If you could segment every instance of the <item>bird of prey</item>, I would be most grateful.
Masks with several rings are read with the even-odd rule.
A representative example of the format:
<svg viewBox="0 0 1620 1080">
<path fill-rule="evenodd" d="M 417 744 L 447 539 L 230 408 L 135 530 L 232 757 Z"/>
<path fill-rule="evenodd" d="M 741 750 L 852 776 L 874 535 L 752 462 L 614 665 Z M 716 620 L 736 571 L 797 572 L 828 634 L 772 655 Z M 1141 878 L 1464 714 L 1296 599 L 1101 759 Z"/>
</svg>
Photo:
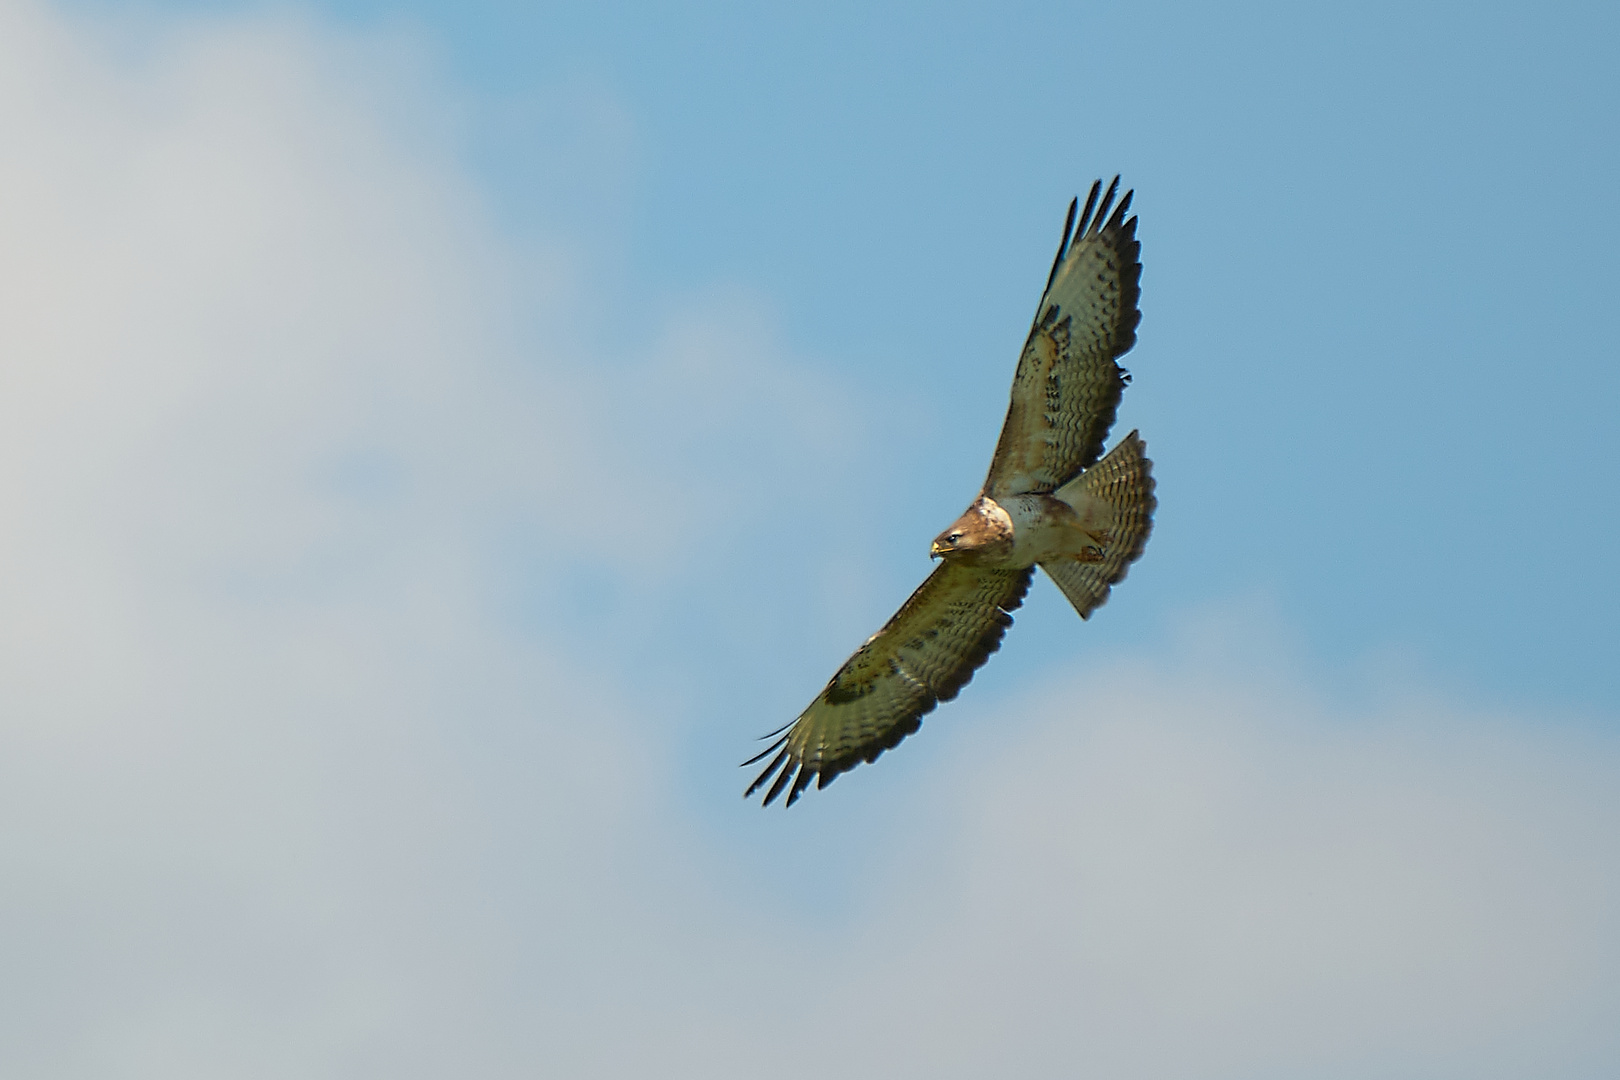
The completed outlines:
<svg viewBox="0 0 1620 1080">
<path fill-rule="evenodd" d="M 765 737 L 776 741 L 744 766 L 771 757 L 744 797 L 766 787 L 764 806 L 786 791 L 790 806 L 814 780 L 818 789 L 861 762 L 870 762 L 920 727 L 922 716 L 956 695 L 1000 644 L 1039 564 L 1085 619 L 1102 603 L 1145 548 L 1156 503 L 1146 446 L 1135 431 L 1100 458 L 1129 374 L 1115 361 L 1135 343 L 1140 266 L 1135 216 L 1127 217 L 1132 191 L 1113 208 L 1118 176 L 1098 200 L 1102 182 L 1094 183 L 1076 223 L 1077 200 L 1071 202 L 1057 254 L 1013 379 L 1010 407 L 982 490 L 964 513 L 932 542 L 930 555 L 941 563 L 883 628 L 864 643 L 793 723 Z"/>
</svg>

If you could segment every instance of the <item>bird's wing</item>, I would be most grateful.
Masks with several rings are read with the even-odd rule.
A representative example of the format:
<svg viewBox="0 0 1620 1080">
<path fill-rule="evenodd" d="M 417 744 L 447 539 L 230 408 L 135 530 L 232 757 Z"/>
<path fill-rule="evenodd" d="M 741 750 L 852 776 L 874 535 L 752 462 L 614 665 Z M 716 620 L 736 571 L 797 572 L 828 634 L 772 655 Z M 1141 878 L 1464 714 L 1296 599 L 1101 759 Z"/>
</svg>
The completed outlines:
<svg viewBox="0 0 1620 1080">
<path fill-rule="evenodd" d="M 813 780 L 821 788 L 862 761 L 870 762 L 920 727 L 921 718 L 941 701 L 950 700 L 997 648 L 1028 588 L 1034 568 L 1011 570 L 980 568 L 945 561 L 920 586 L 895 615 L 846 662 L 810 706 L 767 749 L 744 765 L 775 755 L 744 795 L 752 795 L 775 776 L 763 800 L 766 806 L 786 789 L 790 806 Z"/>
<path fill-rule="evenodd" d="M 1139 245 L 1135 237 L 1136 217 L 1126 217 L 1133 193 L 1128 191 L 1110 216 L 1109 210 L 1118 187 L 1117 176 L 1098 205 L 1100 181 L 1092 187 L 1077 227 L 1073 225 L 1076 205 L 1072 203 L 1059 249 L 1013 381 L 1010 406 L 983 490 L 993 498 L 1025 492 L 1049 493 L 1097 460 L 1129 376 L 1115 361 L 1134 345 L 1138 312 Z"/>
</svg>

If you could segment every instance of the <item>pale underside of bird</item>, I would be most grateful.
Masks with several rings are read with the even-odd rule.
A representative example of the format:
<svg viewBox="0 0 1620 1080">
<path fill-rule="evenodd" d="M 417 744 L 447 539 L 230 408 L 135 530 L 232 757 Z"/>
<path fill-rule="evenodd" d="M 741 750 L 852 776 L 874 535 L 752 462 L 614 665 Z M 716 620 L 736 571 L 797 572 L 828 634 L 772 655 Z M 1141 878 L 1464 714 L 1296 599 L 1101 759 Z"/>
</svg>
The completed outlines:
<svg viewBox="0 0 1620 1080">
<path fill-rule="evenodd" d="M 1071 204 L 1056 257 L 1014 376 L 1009 409 L 983 488 L 964 514 L 932 542 L 931 553 L 941 563 L 883 628 L 864 643 L 793 723 L 765 737 L 776 741 L 743 765 L 772 758 L 745 793 L 748 797 L 769 783 L 766 806 L 785 791 L 790 806 L 813 781 L 819 789 L 861 762 L 870 762 L 920 727 L 922 716 L 956 695 L 999 645 L 1039 566 L 1053 579 L 1084 620 L 1105 600 L 1146 544 L 1156 503 L 1146 446 L 1134 430 L 1104 457 L 1101 452 L 1129 376 L 1116 362 L 1135 342 L 1140 267 L 1130 191 L 1113 207 L 1118 177 L 1103 194 L 1097 181 L 1076 221 L 1077 200 Z"/>
</svg>

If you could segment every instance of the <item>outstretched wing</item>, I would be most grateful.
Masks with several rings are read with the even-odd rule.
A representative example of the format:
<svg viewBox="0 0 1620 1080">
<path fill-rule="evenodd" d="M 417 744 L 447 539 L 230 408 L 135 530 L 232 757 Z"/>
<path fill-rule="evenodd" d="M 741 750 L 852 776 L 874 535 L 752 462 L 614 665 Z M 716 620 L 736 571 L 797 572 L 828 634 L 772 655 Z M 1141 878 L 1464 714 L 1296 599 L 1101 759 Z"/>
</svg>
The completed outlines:
<svg viewBox="0 0 1620 1080">
<path fill-rule="evenodd" d="M 920 727 L 921 718 L 941 701 L 950 700 L 997 648 L 1028 588 L 1034 568 L 1011 570 L 980 568 L 945 562 L 917 589 L 897 613 L 848 660 L 806 710 L 771 746 L 744 765 L 775 755 L 744 795 L 749 797 L 776 776 L 763 800 L 767 806 L 786 788 L 790 806 L 813 780 L 821 788 L 862 761 L 870 762 Z"/>
<path fill-rule="evenodd" d="M 1077 227 L 1072 228 L 1076 204 L 1071 204 L 1063 238 L 1013 381 L 1010 406 L 984 488 L 993 499 L 1016 493 L 1050 493 L 1098 458 L 1129 376 L 1115 361 L 1134 345 L 1138 321 L 1139 245 L 1135 238 L 1136 217 L 1125 218 L 1133 194 L 1128 191 L 1110 217 L 1109 210 L 1118 187 L 1117 176 L 1098 205 L 1100 181 L 1092 187 Z"/>
</svg>

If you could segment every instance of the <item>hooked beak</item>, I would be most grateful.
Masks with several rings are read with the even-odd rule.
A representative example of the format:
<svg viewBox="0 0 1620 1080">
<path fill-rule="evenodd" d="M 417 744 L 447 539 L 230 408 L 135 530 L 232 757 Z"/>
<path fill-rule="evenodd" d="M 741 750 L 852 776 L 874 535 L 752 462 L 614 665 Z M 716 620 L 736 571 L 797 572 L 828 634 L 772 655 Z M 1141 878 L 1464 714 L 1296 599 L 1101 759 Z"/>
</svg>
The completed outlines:
<svg viewBox="0 0 1620 1080">
<path fill-rule="evenodd" d="M 930 557 L 931 561 L 942 557 L 949 549 L 938 541 L 931 542 Z"/>
</svg>

